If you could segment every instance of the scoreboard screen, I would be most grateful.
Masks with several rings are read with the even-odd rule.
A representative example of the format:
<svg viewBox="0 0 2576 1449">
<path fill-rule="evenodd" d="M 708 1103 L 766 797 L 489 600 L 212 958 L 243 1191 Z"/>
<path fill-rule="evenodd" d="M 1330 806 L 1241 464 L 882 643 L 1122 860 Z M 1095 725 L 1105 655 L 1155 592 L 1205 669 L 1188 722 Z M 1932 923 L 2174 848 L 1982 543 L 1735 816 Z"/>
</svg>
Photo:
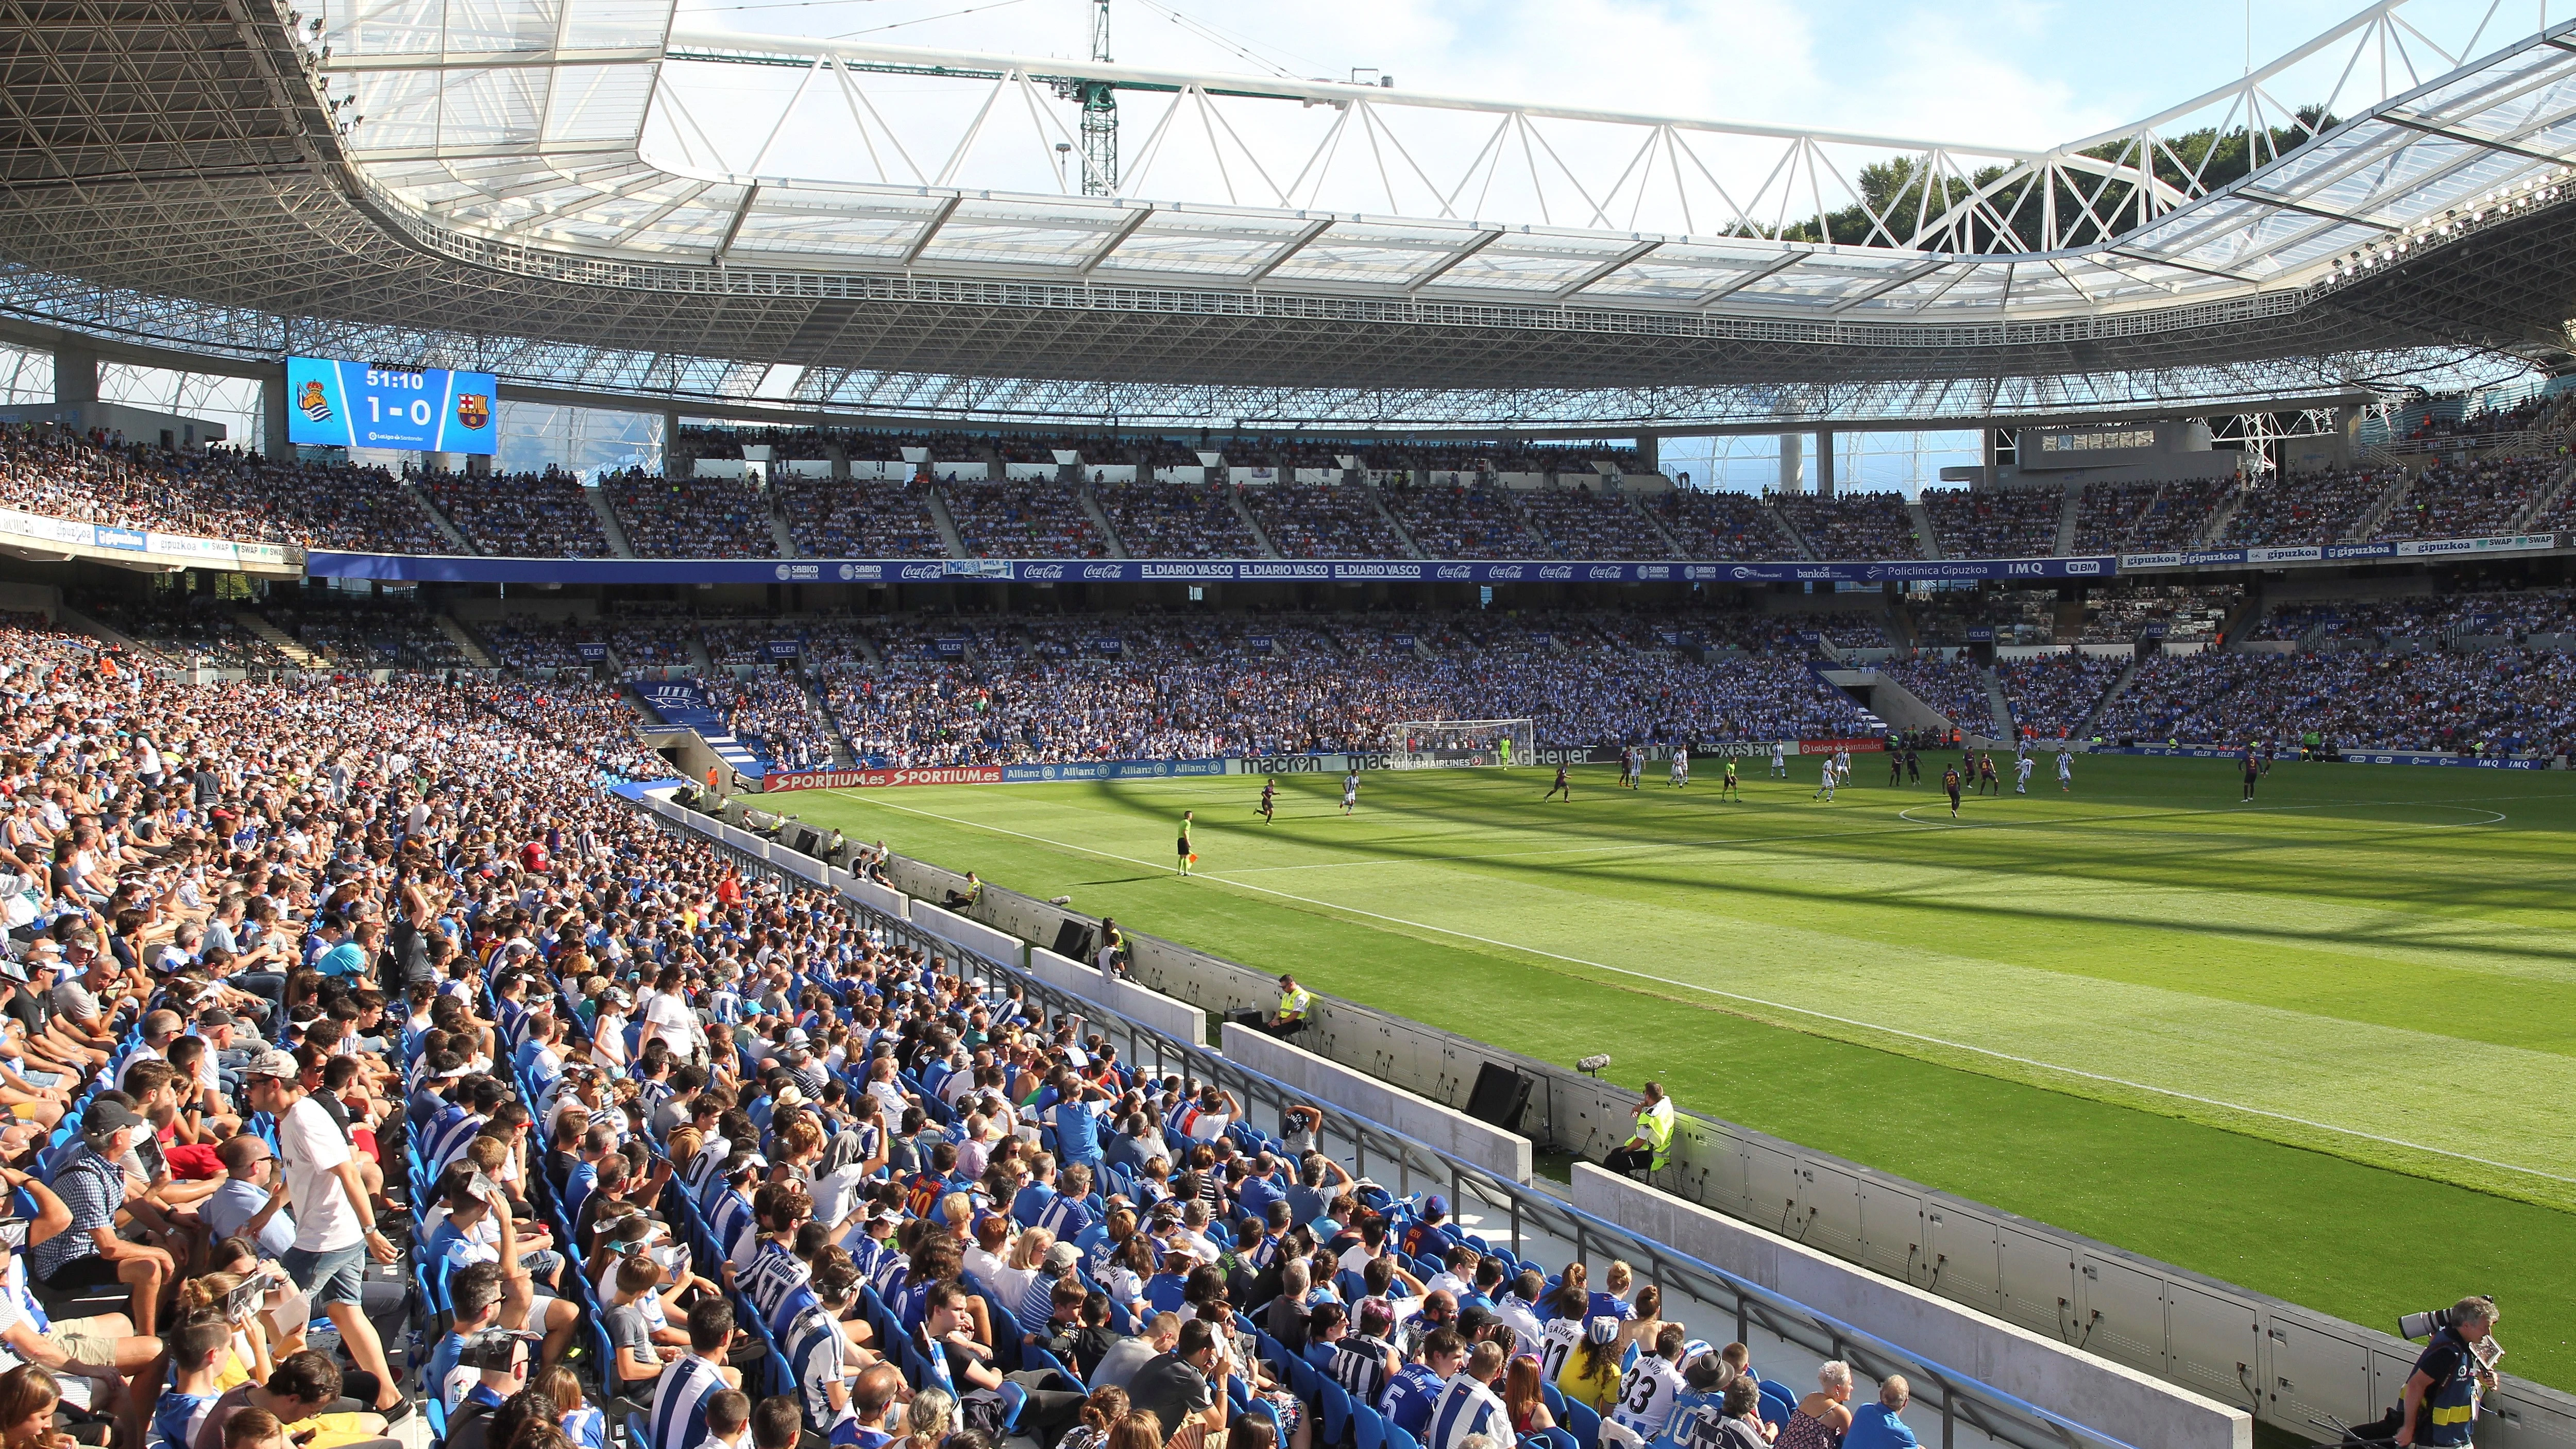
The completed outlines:
<svg viewBox="0 0 2576 1449">
<path fill-rule="evenodd" d="M 495 374 L 430 368 L 406 368 L 342 360 L 296 357 L 288 359 L 288 435 L 293 444 L 483 454 L 497 452 L 497 388 Z"/>
</svg>

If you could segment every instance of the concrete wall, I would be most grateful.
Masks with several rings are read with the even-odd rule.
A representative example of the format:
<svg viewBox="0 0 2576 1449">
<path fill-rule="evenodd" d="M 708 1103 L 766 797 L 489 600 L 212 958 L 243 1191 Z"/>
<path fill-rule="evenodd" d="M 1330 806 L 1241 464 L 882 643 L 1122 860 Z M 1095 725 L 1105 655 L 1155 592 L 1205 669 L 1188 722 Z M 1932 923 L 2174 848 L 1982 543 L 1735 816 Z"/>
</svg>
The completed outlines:
<svg viewBox="0 0 2576 1449">
<path fill-rule="evenodd" d="M 1207 1018 L 1202 1010 L 1131 983 L 1104 976 L 1100 971 L 1041 947 L 1030 947 L 1026 970 L 1048 985 L 1192 1045 L 1208 1045 Z"/>
<path fill-rule="evenodd" d="M 1255 1029 L 1227 1021 L 1222 1028 L 1222 1051 L 1230 1058 L 1357 1116 L 1392 1128 L 1519 1184 L 1532 1181 L 1532 1146 L 1528 1138 L 1482 1123 L 1462 1112 L 1362 1074 Z"/>
<path fill-rule="evenodd" d="M 1934 1362 L 2134 1445 L 2176 1449 L 2250 1449 L 2253 1415 L 1968 1308 L 1596 1167 L 1578 1162 L 1574 1169 L 1574 1203 L 1579 1208 L 1926 1356 Z"/>
<path fill-rule="evenodd" d="M 1017 938 L 924 901 L 916 900 L 909 907 L 909 921 L 920 929 L 969 950 L 1013 966 L 1022 965 L 1026 948 Z"/>
</svg>

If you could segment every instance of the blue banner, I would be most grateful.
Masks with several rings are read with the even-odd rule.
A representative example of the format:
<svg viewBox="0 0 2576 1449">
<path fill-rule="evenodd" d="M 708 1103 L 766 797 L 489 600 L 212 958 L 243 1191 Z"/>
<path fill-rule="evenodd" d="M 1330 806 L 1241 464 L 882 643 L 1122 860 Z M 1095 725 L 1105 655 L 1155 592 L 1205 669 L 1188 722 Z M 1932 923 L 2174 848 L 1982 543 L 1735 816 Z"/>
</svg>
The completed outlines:
<svg viewBox="0 0 2576 1449">
<path fill-rule="evenodd" d="M 2550 760 L 2538 757 L 2465 756 L 2446 752 L 2344 750 L 2339 757 L 2342 763 L 2521 770 L 2540 770 L 2550 768 Z M 2093 753 L 2161 757 L 2242 759 L 2243 747 L 2199 745 L 2171 745 L 2163 746 L 2097 746 Z"/>
<path fill-rule="evenodd" d="M 314 576 L 438 582 L 600 584 L 751 583 L 936 583 L 962 579 L 1147 583 L 1249 581 L 1539 583 L 1552 582 L 1633 583 L 2063 579 L 2110 576 L 2119 570 L 2113 557 L 1988 560 L 1751 563 L 1227 560 L 1159 561 L 581 559 L 546 559 L 362 554 L 316 551 L 306 555 L 307 572 Z"/>
<path fill-rule="evenodd" d="M 1246 647 L 1256 652 L 1269 653 L 1276 649 L 1275 636 L 1265 635 L 1250 635 L 1245 638 Z"/>
<path fill-rule="evenodd" d="M 584 660 L 590 662 L 604 662 L 608 656 L 608 645 L 604 642 L 580 642 L 576 646 L 579 656 Z"/>
<path fill-rule="evenodd" d="M 1122 638 L 1104 636 L 1095 638 L 1091 642 L 1094 651 L 1104 655 L 1117 655 L 1122 653 L 1123 647 Z"/>
<path fill-rule="evenodd" d="M 765 642 L 765 652 L 768 658 L 781 660 L 797 658 L 801 653 L 801 641 L 794 639 L 773 639 Z"/>
</svg>

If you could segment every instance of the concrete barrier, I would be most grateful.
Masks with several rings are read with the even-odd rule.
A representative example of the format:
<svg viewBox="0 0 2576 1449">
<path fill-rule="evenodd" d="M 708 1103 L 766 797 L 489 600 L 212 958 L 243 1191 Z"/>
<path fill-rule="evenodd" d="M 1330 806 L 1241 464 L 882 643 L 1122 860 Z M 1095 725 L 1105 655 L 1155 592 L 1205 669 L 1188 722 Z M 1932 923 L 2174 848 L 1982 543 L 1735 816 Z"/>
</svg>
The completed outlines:
<svg viewBox="0 0 2576 1449">
<path fill-rule="evenodd" d="M 955 944 L 961 948 L 1016 967 L 1024 964 L 1026 946 L 1016 938 L 923 901 L 911 902 L 909 917 L 912 924 L 922 930 Z"/>
<path fill-rule="evenodd" d="M 1031 946 L 1026 970 L 1046 984 L 1145 1026 L 1194 1045 L 1207 1045 L 1206 1012 L 1132 983 L 1104 976 L 1101 972 L 1042 947 Z"/>
<path fill-rule="evenodd" d="M 860 877 L 835 871 L 836 883 L 841 893 L 853 901 L 899 920 L 910 921 L 911 899 L 901 892 Z"/>
<path fill-rule="evenodd" d="M 1574 1206 L 1889 1340 L 1958 1372 L 2134 1445 L 2173 1449 L 2251 1449 L 2254 1420 L 2249 1413 L 1970 1309 L 1590 1164 L 1574 1165 Z"/>
<path fill-rule="evenodd" d="M 1516 1183 L 1528 1184 L 1534 1174 L 1530 1139 L 1480 1122 L 1462 1112 L 1365 1075 L 1256 1029 L 1229 1022 L 1222 1027 L 1222 1051 L 1228 1057 L 1358 1117 L 1387 1126 Z"/>
</svg>

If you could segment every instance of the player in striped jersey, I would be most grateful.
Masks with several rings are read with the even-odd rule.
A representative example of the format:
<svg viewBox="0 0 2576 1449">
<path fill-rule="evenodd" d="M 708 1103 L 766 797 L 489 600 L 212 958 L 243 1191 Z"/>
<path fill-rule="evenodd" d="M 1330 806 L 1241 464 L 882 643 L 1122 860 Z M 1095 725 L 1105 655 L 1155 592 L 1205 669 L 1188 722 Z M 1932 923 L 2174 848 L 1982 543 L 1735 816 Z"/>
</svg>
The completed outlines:
<svg viewBox="0 0 2576 1449">
<path fill-rule="evenodd" d="M 1610 1418 L 1648 1442 L 1664 1436 L 1685 1386 L 1679 1365 L 1687 1334 L 1682 1324 L 1667 1321 L 1660 1327 L 1651 1352 L 1641 1353 L 1622 1378 Z"/>
<path fill-rule="evenodd" d="M 847 1443 L 857 1427 L 857 1416 L 851 1408 L 852 1379 L 868 1365 L 869 1356 L 853 1342 L 840 1320 L 858 1300 L 860 1280 L 855 1266 L 829 1249 L 806 1286 L 813 1301 L 795 1317 L 781 1341 L 809 1423 L 823 1431 L 828 1440 Z"/>
<path fill-rule="evenodd" d="M 734 1286 L 736 1275 L 749 1269 L 757 1255 L 760 1244 L 757 1219 L 745 1190 L 763 1164 L 757 1154 L 746 1154 L 741 1160 L 730 1163 L 711 1185 L 712 1195 L 703 1213 L 722 1257 L 716 1266 L 727 1288 Z"/>
<path fill-rule="evenodd" d="M 775 1316 L 787 1295 L 809 1277 L 808 1265 L 795 1254 L 797 1230 L 811 1219 L 811 1203 L 800 1183 L 762 1183 L 754 1197 L 754 1213 L 760 1229 L 752 1263 L 740 1271 L 740 1289 L 765 1321 Z"/>
<path fill-rule="evenodd" d="M 650 1443 L 637 1449 L 695 1449 L 707 1437 L 706 1400 L 714 1393 L 740 1385 L 740 1373 L 724 1363 L 734 1336 L 734 1315 L 728 1299 L 710 1293 L 691 1306 L 687 1321 L 691 1352 L 668 1367 L 658 1381 L 647 1418 Z"/>
<path fill-rule="evenodd" d="M 1337 1341 L 1330 1374 L 1355 1403 L 1376 1404 L 1403 1363 L 1389 1339 L 1392 1318 L 1390 1306 L 1383 1300 L 1364 1300 L 1357 1308 L 1358 1329 Z"/>
<path fill-rule="evenodd" d="M 1496 1444 L 1511 1439 L 1510 1412 L 1492 1385 L 1500 1378 L 1504 1363 L 1503 1349 L 1490 1341 L 1476 1344 L 1465 1369 L 1448 1381 L 1432 1408 L 1427 1436 L 1422 1441 L 1423 1449 L 1460 1449 L 1471 1436 L 1481 1436 Z"/>
</svg>

